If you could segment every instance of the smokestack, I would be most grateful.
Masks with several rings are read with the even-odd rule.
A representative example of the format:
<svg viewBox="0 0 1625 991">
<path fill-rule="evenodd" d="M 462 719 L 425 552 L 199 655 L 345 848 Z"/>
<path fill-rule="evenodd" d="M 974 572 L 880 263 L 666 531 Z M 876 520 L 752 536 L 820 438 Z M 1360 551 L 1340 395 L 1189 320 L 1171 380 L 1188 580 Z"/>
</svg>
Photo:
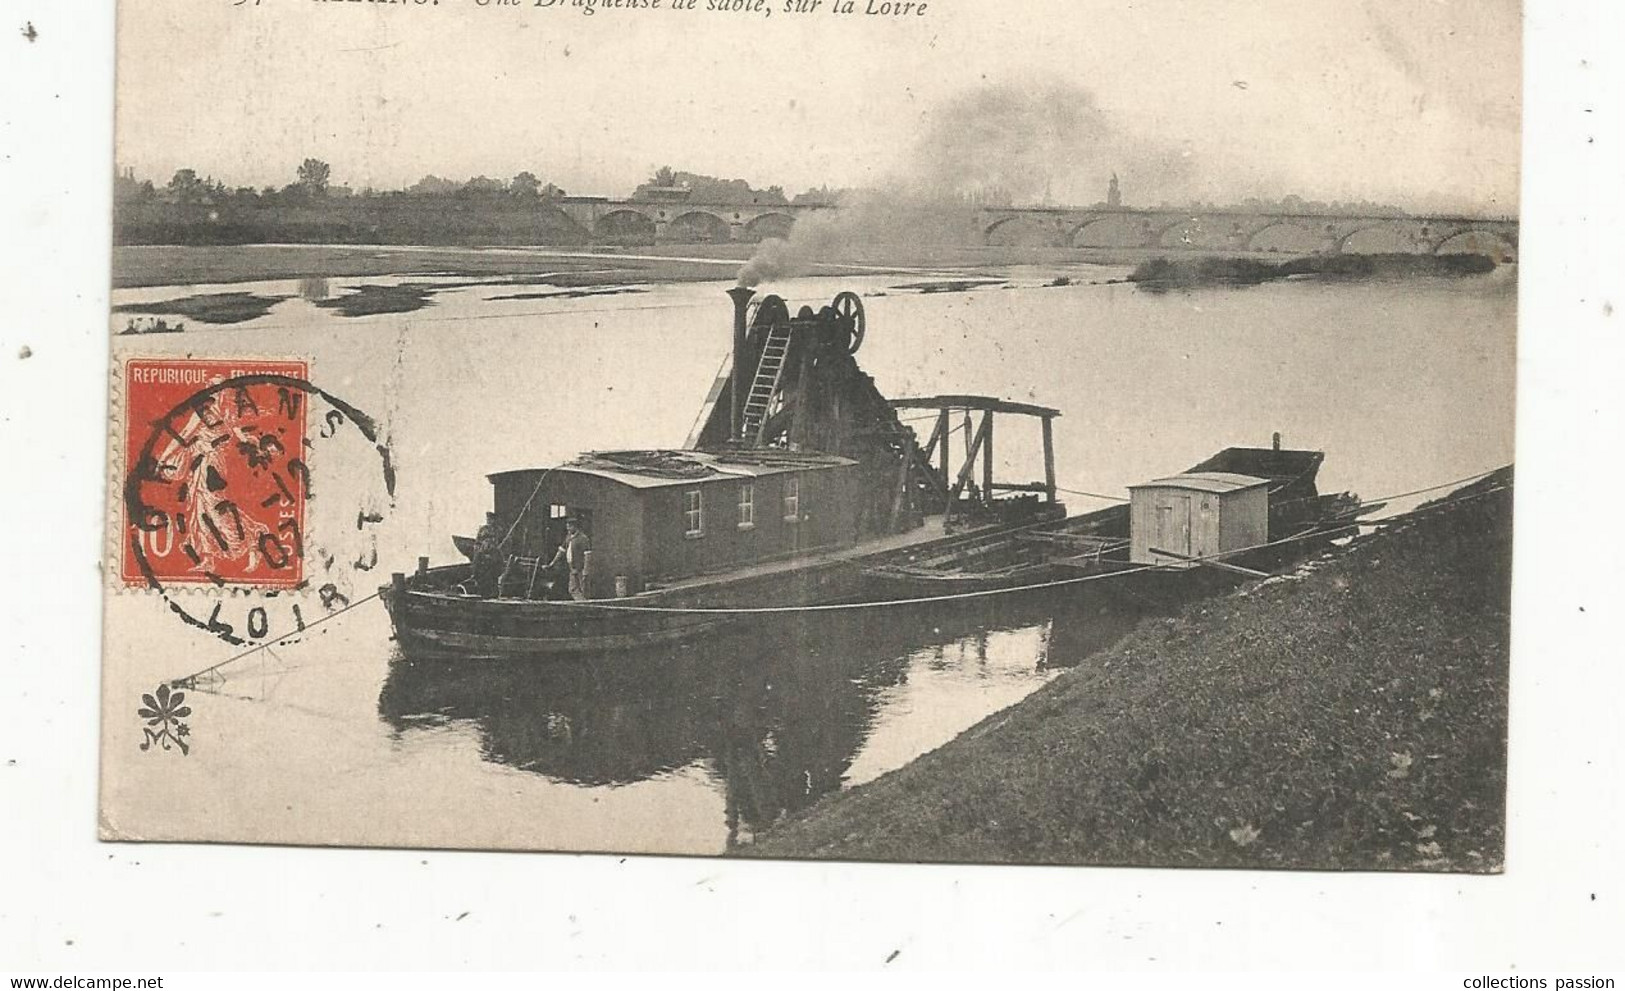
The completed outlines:
<svg viewBox="0 0 1625 991">
<path fill-rule="evenodd" d="M 745 388 L 743 364 L 746 343 L 748 306 L 754 295 L 754 290 L 744 286 L 738 286 L 727 291 L 734 304 L 732 359 L 732 377 L 730 391 L 730 440 L 739 439 L 742 431 L 742 413 Z"/>
</svg>

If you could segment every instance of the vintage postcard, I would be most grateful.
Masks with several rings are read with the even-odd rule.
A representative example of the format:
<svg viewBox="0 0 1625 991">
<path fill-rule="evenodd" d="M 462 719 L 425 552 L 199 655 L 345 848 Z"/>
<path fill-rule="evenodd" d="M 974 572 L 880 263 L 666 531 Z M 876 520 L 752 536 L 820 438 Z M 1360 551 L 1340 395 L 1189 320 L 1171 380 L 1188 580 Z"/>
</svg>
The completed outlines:
<svg viewBox="0 0 1625 991">
<path fill-rule="evenodd" d="M 106 840 L 388 846 L 925 861 L 1498 872 L 1504 859 L 1519 230 L 1522 15 L 1518 3 L 1284 0 L 149 0 L 119 9 L 100 832 Z"/>
</svg>

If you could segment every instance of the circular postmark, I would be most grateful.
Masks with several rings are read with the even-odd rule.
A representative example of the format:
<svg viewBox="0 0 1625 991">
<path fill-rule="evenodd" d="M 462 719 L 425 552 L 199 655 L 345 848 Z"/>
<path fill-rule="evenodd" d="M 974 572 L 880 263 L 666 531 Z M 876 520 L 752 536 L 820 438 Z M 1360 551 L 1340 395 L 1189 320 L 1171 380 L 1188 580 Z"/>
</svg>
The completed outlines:
<svg viewBox="0 0 1625 991">
<path fill-rule="evenodd" d="M 233 645 L 263 644 L 299 633 L 314 621 L 364 600 L 366 575 L 377 563 L 377 530 L 393 504 L 396 479 L 389 448 L 372 416 L 310 382 L 303 362 L 187 359 L 130 359 L 125 368 L 126 424 L 121 581 L 162 595 L 170 611 L 187 624 Z"/>
</svg>

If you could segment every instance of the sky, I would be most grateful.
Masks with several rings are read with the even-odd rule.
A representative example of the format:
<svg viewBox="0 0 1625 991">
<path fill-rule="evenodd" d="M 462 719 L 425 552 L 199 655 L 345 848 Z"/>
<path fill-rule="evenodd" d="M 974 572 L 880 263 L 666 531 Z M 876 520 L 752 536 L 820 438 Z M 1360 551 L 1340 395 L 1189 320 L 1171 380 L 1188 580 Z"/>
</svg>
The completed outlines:
<svg viewBox="0 0 1625 991">
<path fill-rule="evenodd" d="M 930 0 L 925 17 L 877 16 L 829 12 L 830 0 L 807 14 L 717 11 L 605 9 L 451 0 L 431 4 L 292 0 L 199 4 L 192 0 L 126 0 L 119 12 L 117 163 L 160 183 L 185 166 L 233 185 L 286 185 L 307 155 L 328 161 L 335 184 L 396 189 L 431 173 L 457 179 L 531 172 L 574 193 L 624 196 L 659 165 L 787 188 L 881 186 L 929 181 L 968 186 L 1013 179 L 1033 198 L 1086 204 L 1100 199 L 1114 170 L 1129 204 L 1283 197 L 1389 202 L 1412 208 L 1517 212 L 1521 68 L 1520 9 L 1514 0 Z"/>
</svg>

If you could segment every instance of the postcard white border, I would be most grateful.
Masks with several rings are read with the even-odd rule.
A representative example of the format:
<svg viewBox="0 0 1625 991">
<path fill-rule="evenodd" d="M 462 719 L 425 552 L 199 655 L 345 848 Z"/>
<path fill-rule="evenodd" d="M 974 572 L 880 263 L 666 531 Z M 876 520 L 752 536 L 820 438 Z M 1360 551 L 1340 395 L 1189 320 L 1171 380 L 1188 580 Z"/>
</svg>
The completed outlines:
<svg viewBox="0 0 1625 991">
<path fill-rule="evenodd" d="M 1537 0 L 1528 4 L 1519 397 L 1517 561 L 1508 873 L 1502 878 L 1043 868 L 920 867 L 589 856 L 99 844 L 95 839 L 101 539 L 105 461 L 112 26 L 111 0 L 22 0 L 0 21 L 0 102 L 4 107 L 0 354 L 3 451 L 13 460 L 3 492 L 7 614 L 0 733 L 0 878 L 0 967 L 59 973 L 303 968 L 770 967 L 883 966 L 956 968 L 1006 964 L 1104 969 L 1397 969 L 1496 973 L 1623 966 L 1605 938 L 1620 915 L 1625 808 L 1622 804 L 1620 553 L 1611 540 L 1584 547 L 1571 524 L 1582 504 L 1612 500 L 1619 488 L 1625 325 L 1621 264 L 1621 39 L 1625 18 L 1614 3 Z"/>
</svg>

